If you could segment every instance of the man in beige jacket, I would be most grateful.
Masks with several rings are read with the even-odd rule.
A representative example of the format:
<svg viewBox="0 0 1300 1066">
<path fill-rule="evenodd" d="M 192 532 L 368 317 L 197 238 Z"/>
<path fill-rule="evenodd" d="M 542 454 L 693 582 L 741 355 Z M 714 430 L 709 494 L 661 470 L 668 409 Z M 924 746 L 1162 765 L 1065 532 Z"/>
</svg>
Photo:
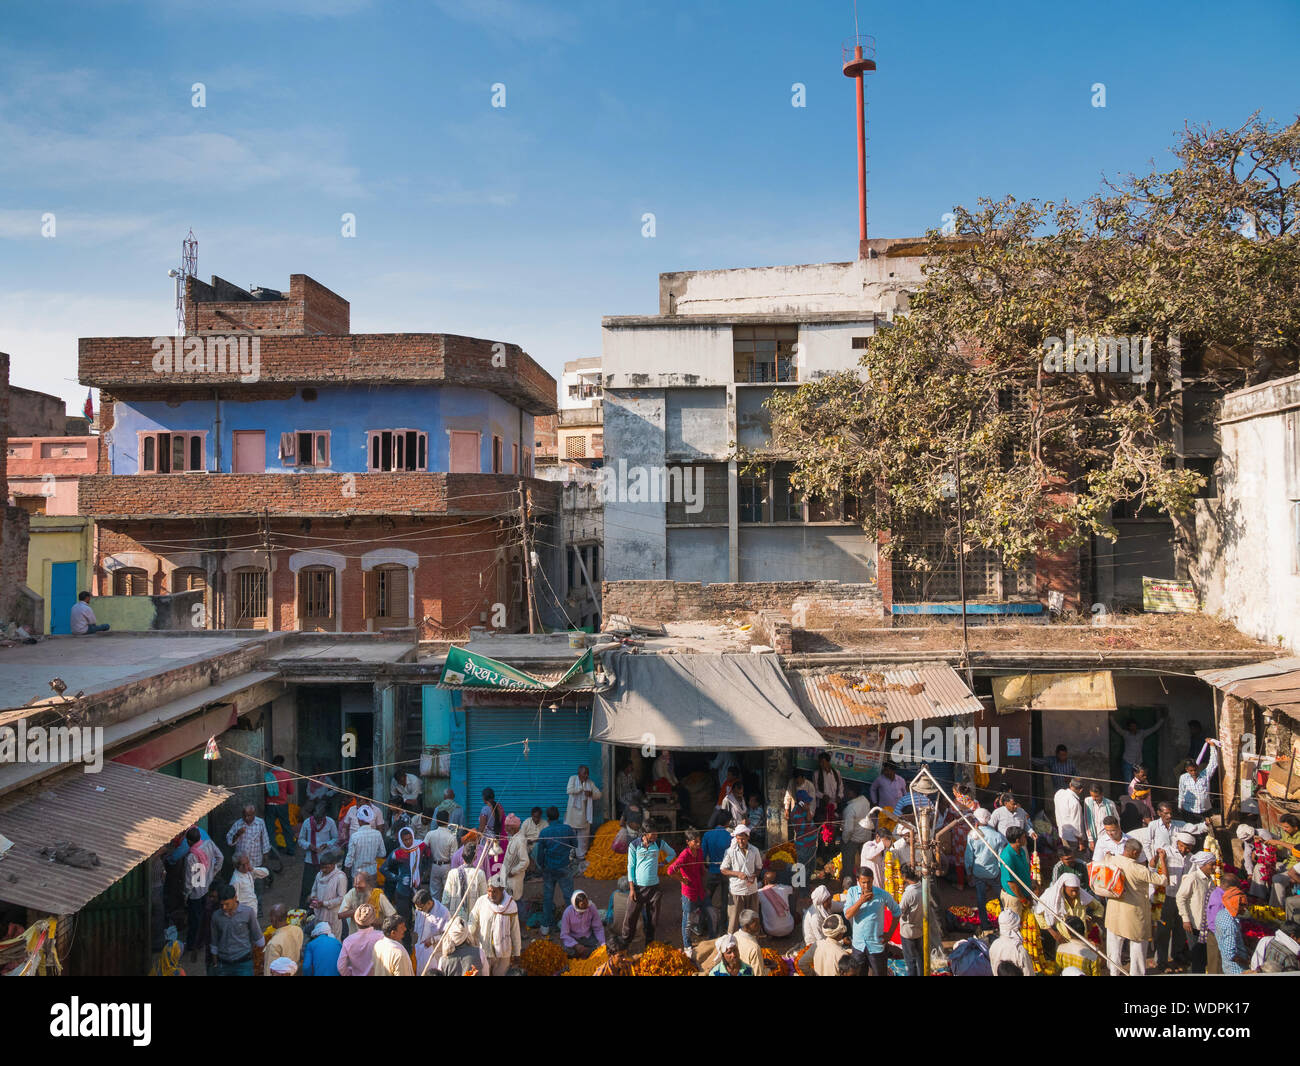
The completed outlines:
<svg viewBox="0 0 1300 1066">
<path fill-rule="evenodd" d="M 1106 865 L 1122 872 L 1126 884 L 1121 898 L 1106 900 L 1105 923 L 1107 933 L 1107 953 L 1110 973 L 1113 977 L 1120 973 L 1119 961 L 1124 943 L 1128 942 L 1130 955 L 1129 972 L 1131 976 L 1145 976 L 1147 945 L 1153 935 L 1149 886 L 1165 886 L 1167 878 L 1138 860 L 1143 851 L 1141 843 L 1133 838 L 1124 842 L 1122 853 L 1106 859 Z"/>
<path fill-rule="evenodd" d="M 1190 972 L 1202 975 L 1206 971 L 1207 945 L 1199 941 L 1205 918 L 1206 899 L 1213 886 L 1209 873 L 1215 861 L 1214 857 L 1209 851 L 1200 851 L 1190 855 L 1187 860 L 1188 866 L 1178 887 L 1176 898 L 1176 904 L 1191 951 Z M 1214 932 L 1210 930 L 1208 935 L 1213 936 Z"/>
</svg>

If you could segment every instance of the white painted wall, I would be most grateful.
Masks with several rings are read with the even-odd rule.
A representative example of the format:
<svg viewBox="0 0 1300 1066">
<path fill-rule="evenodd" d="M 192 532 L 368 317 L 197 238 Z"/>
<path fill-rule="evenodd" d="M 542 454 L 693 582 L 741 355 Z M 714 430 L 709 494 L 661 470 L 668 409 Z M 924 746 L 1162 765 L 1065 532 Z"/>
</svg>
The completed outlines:
<svg viewBox="0 0 1300 1066">
<path fill-rule="evenodd" d="M 1221 415 L 1222 452 L 1218 499 L 1198 501 L 1197 526 L 1199 550 L 1195 575 L 1202 586 L 1206 611 L 1228 619 L 1242 632 L 1273 645 L 1279 641 L 1290 652 L 1300 652 L 1300 571 L 1293 514 L 1300 495 L 1300 381 L 1300 375 L 1227 395 Z"/>
<path fill-rule="evenodd" d="M 606 389 L 625 389 L 691 386 L 724 386 L 732 382 L 734 370 L 731 330 L 729 326 L 691 326 L 683 324 L 660 327 L 602 328 L 603 370 L 607 379 Z"/>
<path fill-rule="evenodd" d="M 888 312 L 905 309 L 905 291 L 915 291 L 922 282 L 923 257 L 880 257 L 847 262 L 683 272 L 661 275 L 661 312 L 683 316 L 711 314 L 794 314 L 865 311 Z"/>
</svg>

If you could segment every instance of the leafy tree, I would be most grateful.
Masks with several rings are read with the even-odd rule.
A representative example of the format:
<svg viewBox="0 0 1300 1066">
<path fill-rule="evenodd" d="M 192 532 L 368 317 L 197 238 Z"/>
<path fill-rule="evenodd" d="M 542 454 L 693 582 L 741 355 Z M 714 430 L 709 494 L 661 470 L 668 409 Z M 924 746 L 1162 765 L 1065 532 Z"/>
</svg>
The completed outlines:
<svg viewBox="0 0 1300 1066">
<path fill-rule="evenodd" d="M 1037 552 L 1076 546 L 1093 533 L 1115 538 L 1107 516 L 1123 500 L 1185 520 L 1203 478 L 1175 462 L 1172 427 L 1180 415 L 1181 377 L 1191 368 L 1223 389 L 1295 372 L 1300 344 L 1300 242 L 1297 225 L 1300 119 L 1282 128 L 1253 118 L 1235 131 L 1187 128 L 1172 153 L 1178 166 L 1108 183 L 1082 204 L 1002 199 L 955 210 L 956 235 L 930 231 L 925 281 L 904 317 L 875 333 L 857 371 L 820 378 L 771 400 L 773 448 L 795 457 L 794 482 L 807 493 L 831 496 L 847 488 L 863 501 L 858 511 L 866 531 L 904 530 L 929 516 L 950 521 L 954 474 L 961 463 L 967 544 L 996 549 L 1012 565 Z M 1088 340 L 1098 342 L 1093 356 L 1116 358 L 1123 350 L 1124 338 L 1131 338 L 1129 374 L 1088 363 Z M 1150 374 L 1139 372 L 1149 342 Z"/>
</svg>

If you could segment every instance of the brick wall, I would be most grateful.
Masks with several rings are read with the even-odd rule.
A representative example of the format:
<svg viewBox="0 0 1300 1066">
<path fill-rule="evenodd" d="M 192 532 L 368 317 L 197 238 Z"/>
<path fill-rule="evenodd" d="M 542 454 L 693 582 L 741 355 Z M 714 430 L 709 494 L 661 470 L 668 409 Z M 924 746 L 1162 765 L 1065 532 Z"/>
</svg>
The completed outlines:
<svg viewBox="0 0 1300 1066">
<path fill-rule="evenodd" d="M 9 383 L 10 355 L 0 352 L 0 622 L 16 619 L 19 598 L 18 586 L 26 581 L 29 532 L 29 515 L 20 508 L 8 506 L 8 493 L 7 447 L 12 414 L 17 410 L 13 405 Z"/>
<path fill-rule="evenodd" d="M 186 315 L 187 333 L 207 333 L 246 332 L 290 334 L 346 334 L 350 332 L 350 306 L 348 301 L 306 275 L 291 275 L 289 293 L 281 299 L 256 299 L 248 291 L 214 276 L 210 284 L 193 277 L 187 278 Z"/>
<path fill-rule="evenodd" d="M 831 591 L 831 593 L 797 597 L 792 603 L 791 612 L 795 624 L 798 628 L 815 629 L 831 629 L 849 622 L 854 625 L 878 627 L 886 623 L 883 602 L 877 591 L 875 595 L 867 593 L 843 596 Z M 868 590 L 874 590 L 874 586 L 856 586 Z"/>
<path fill-rule="evenodd" d="M 178 400 L 185 388 L 206 387 L 209 399 L 213 385 L 239 385 L 242 395 L 253 395 L 269 385 L 384 384 L 435 384 L 486 389 L 537 416 L 556 411 L 556 381 L 517 345 L 451 334 L 400 334 L 314 335 L 272 335 L 259 338 L 259 382 L 240 385 L 238 364 L 221 373 L 200 371 L 161 374 L 154 370 L 155 347 L 153 337 L 80 338 L 79 343 L 79 378 L 83 384 L 98 387 L 124 398 L 136 398 L 131 389 L 166 389 Z M 106 407 L 109 399 L 101 395 L 101 405 Z M 236 332 L 233 327 L 218 332 Z"/>
<path fill-rule="evenodd" d="M 755 617 L 754 630 L 759 642 L 772 647 L 777 654 L 786 655 L 793 653 L 793 637 L 791 620 L 778 612 L 770 610 L 761 610 Z"/>
<path fill-rule="evenodd" d="M 832 600 L 866 604 L 878 624 L 883 610 L 879 587 L 871 584 L 847 584 L 829 581 L 727 583 L 707 584 L 665 581 L 607 581 L 601 586 L 604 615 L 621 614 L 642 618 L 650 617 L 662 620 L 706 620 L 741 611 L 775 610 L 781 612 L 792 612 L 795 599 Z"/>
<path fill-rule="evenodd" d="M 65 401 L 59 397 L 31 390 L 10 386 L 10 406 L 8 422 L 8 435 L 12 437 L 40 436 L 45 437 L 65 435 L 67 418 Z"/>
<path fill-rule="evenodd" d="M 417 554 L 414 582 L 416 620 L 431 618 L 420 630 L 423 639 L 440 639 L 450 633 L 465 634 L 472 625 L 491 624 L 493 604 L 506 604 L 506 630 L 527 625 L 527 613 L 522 591 L 516 597 L 514 563 L 519 554 L 514 527 L 491 516 L 479 519 L 337 518 L 326 520 L 270 522 L 273 566 L 272 603 L 277 630 L 299 629 L 297 606 L 298 578 L 291 564 L 296 553 L 317 548 L 344 556 L 335 589 L 341 632 L 365 632 L 365 581 L 361 558 L 374 549 L 397 548 Z M 174 569 L 194 565 L 207 570 L 211 587 L 222 590 L 222 577 L 239 565 L 265 566 L 261 525 L 247 518 L 222 521 L 101 522 L 95 586 L 100 596 L 111 592 L 111 573 L 105 564 L 115 556 L 131 553 L 130 564 L 143 566 L 149 576 L 148 593 L 155 596 L 172 594 Z M 219 603 L 208 602 L 216 628 L 233 625 Z M 232 556 L 221 549 L 245 549 L 244 556 Z M 182 552 L 167 547 L 183 543 L 189 550 Z"/>
<path fill-rule="evenodd" d="M 79 489 L 79 513 L 87 516 L 131 518 L 216 517 L 257 514 L 267 510 L 273 515 L 290 516 L 465 514 L 498 513 L 518 508 L 518 475 L 402 472 L 341 474 L 216 474 L 203 472 L 160 475 L 97 475 L 81 478 Z M 551 513 L 559 510 L 561 486 L 536 479 L 522 479 L 531 492 L 535 509 Z"/>
</svg>

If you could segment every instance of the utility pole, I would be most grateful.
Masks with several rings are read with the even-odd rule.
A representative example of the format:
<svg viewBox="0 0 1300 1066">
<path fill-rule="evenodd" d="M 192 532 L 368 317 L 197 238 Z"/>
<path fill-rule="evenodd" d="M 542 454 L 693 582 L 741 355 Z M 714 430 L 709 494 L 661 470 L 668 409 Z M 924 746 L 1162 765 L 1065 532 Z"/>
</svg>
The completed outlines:
<svg viewBox="0 0 1300 1066">
<path fill-rule="evenodd" d="M 532 555 L 529 532 L 529 496 L 524 483 L 521 479 L 518 484 L 520 500 L 519 506 L 523 553 L 523 565 L 526 583 L 528 608 L 529 634 L 536 633 L 532 571 Z"/>
<path fill-rule="evenodd" d="M 957 555 L 959 590 L 961 605 L 961 615 L 963 658 L 968 688 L 972 690 L 974 686 L 968 636 L 967 613 L 967 600 L 964 561 L 964 510 L 961 473 L 961 457 L 960 452 L 956 455 L 955 468 L 955 489 L 957 508 L 957 522 L 958 546 Z"/>
<path fill-rule="evenodd" d="M 263 518 L 263 544 L 267 562 L 266 593 L 267 627 L 269 631 L 275 631 L 273 584 L 273 560 L 269 516 L 269 509 L 264 507 Z"/>
<path fill-rule="evenodd" d="M 924 765 L 911 784 L 912 791 L 930 801 L 924 806 L 918 806 L 914 799 L 912 812 L 917 831 L 913 840 L 919 839 L 920 858 L 917 872 L 921 878 L 921 893 L 923 918 L 922 953 L 922 976 L 930 976 L 930 922 L 932 891 L 932 878 L 937 872 L 937 839 L 934 834 L 937 794 L 937 787 L 930 775 L 928 766 Z M 916 847 L 912 853 L 915 861 Z"/>
</svg>

